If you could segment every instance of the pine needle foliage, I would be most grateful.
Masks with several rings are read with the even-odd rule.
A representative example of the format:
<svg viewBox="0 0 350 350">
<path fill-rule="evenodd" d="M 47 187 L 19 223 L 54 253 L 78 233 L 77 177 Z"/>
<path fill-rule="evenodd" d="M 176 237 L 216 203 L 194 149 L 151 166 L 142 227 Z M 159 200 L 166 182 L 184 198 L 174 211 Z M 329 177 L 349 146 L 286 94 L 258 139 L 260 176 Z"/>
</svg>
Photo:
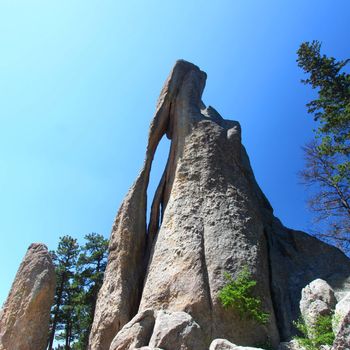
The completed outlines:
<svg viewBox="0 0 350 350">
<path fill-rule="evenodd" d="M 350 133 L 350 78 L 349 67 L 350 59 L 339 60 L 321 53 L 321 41 L 303 42 L 297 52 L 297 64 L 304 71 L 306 78 L 301 81 L 316 91 L 316 98 L 307 104 L 308 112 L 313 115 L 316 124 L 314 140 L 304 148 L 306 161 L 305 168 L 300 174 L 303 183 L 313 189 L 309 202 L 311 210 L 315 212 L 316 221 L 323 224 L 319 227 L 317 236 L 343 249 L 346 253 L 350 254 Z"/>
<path fill-rule="evenodd" d="M 233 308 L 237 311 L 241 318 L 247 318 L 252 319 L 261 324 L 266 324 L 269 319 L 269 313 L 264 312 L 262 308 L 262 303 L 260 299 L 253 295 L 253 290 L 257 283 L 253 278 L 247 266 L 245 266 L 235 279 L 229 273 L 225 272 L 224 276 L 227 282 L 224 287 L 220 290 L 218 298 L 224 308 Z"/>
</svg>

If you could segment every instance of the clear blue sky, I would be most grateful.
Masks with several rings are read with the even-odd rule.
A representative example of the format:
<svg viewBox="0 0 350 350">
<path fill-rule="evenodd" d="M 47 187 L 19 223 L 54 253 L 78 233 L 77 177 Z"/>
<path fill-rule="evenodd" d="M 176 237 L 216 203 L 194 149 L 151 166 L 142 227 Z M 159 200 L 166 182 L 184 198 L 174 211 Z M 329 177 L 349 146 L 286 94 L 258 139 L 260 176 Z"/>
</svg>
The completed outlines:
<svg viewBox="0 0 350 350">
<path fill-rule="evenodd" d="M 312 137 L 313 120 L 306 113 L 305 104 L 312 96 L 311 91 L 300 83 L 301 73 L 296 64 L 296 51 L 301 42 L 314 39 L 322 40 L 324 52 L 339 58 L 350 57 L 349 36 L 350 1 L 303 0 L 283 1 L 279 0 L 157 1 L 78 0 L 48 1 L 1 0 L 0 5 L 0 214 L 0 304 L 4 301 L 18 266 L 30 242 L 44 242 L 53 250 L 56 246 L 60 235 L 69 234 L 79 238 L 90 232 L 98 232 L 108 236 L 116 212 L 123 198 L 139 171 L 143 162 L 149 123 L 153 115 L 156 101 L 163 83 L 176 59 L 183 58 L 193 62 L 209 74 L 203 101 L 215 107 L 225 118 L 239 120 L 243 129 L 243 137 L 258 181 L 279 216 L 288 227 L 311 230 L 311 217 L 305 205 L 306 192 L 298 182 L 297 173 L 303 166 L 301 146 Z M 162 170 L 167 147 L 161 147 L 152 175 L 152 189 Z"/>
</svg>

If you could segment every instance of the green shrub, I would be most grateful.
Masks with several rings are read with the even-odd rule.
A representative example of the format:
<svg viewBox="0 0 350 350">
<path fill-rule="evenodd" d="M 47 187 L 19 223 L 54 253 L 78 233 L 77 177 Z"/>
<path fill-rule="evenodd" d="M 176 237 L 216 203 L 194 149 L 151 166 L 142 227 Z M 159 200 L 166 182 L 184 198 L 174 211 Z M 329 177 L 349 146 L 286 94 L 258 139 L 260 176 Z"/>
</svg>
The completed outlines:
<svg viewBox="0 0 350 350">
<path fill-rule="evenodd" d="M 307 350 L 319 350 L 321 345 L 332 345 L 334 341 L 335 336 L 332 329 L 332 315 L 327 315 L 323 316 L 319 316 L 314 325 L 308 325 L 302 317 L 298 321 L 294 322 L 295 327 L 297 328 L 302 335 L 293 338 L 296 339 L 300 346 L 304 347 Z"/>
<path fill-rule="evenodd" d="M 253 280 L 248 267 L 244 267 L 234 280 L 231 275 L 226 272 L 224 275 L 227 282 L 225 286 L 220 290 L 218 298 L 225 309 L 231 307 L 238 311 L 241 318 L 251 318 L 261 324 L 266 324 L 269 319 L 269 314 L 263 311 L 261 305 L 262 304 L 260 299 L 252 295 L 252 290 L 256 285 L 257 281 Z"/>
</svg>

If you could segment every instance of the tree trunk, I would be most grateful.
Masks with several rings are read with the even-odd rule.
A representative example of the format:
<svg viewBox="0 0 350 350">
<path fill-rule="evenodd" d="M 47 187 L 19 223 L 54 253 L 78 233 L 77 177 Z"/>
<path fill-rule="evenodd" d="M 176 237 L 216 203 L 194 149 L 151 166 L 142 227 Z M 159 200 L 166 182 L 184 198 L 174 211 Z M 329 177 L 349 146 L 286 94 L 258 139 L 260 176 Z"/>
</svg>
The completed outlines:
<svg viewBox="0 0 350 350">
<path fill-rule="evenodd" d="M 69 344 L 69 322 L 67 322 L 65 331 L 65 350 L 69 350 L 70 349 Z"/>
<path fill-rule="evenodd" d="M 65 274 L 64 276 L 63 274 L 61 283 L 57 295 L 58 293 L 57 304 L 54 313 L 54 317 L 53 319 L 52 326 L 49 338 L 49 341 L 48 350 L 52 350 L 53 349 L 53 345 L 56 328 L 57 327 L 58 315 L 62 300 L 63 288 L 65 281 Z"/>
</svg>

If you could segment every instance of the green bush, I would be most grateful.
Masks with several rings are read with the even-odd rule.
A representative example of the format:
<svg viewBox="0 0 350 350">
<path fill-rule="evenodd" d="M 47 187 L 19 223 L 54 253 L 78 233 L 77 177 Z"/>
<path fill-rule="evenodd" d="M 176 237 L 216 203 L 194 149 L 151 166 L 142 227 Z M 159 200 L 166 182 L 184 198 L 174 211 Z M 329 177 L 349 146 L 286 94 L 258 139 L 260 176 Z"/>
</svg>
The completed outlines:
<svg viewBox="0 0 350 350">
<path fill-rule="evenodd" d="M 218 298 L 225 309 L 231 307 L 238 311 L 241 318 L 251 318 L 261 324 L 266 324 L 269 319 L 269 314 L 263 311 L 261 305 L 262 304 L 261 300 L 252 294 L 252 290 L 256 285 L 257 281 L 253 280 L 248 267 L 244 267 L 234 280 L 231 275 L 226 272 L 224 275 L 227 282 L 225 286 L 220 290 Z"/>
<path fill-rule="evenodd" d="M 332 329 L 332 315 L 327 315 L 323 316 L 319 316 L 314 325 L 308 325 L 302 317 L 298 321 L 294 322 L 295 327 L 297 328 L 302 335 L 293 338 L 303 347 L 307 350 L 319 350 L 321 345 L 332 345 L 334 341 L 335 336 Z"/>
</svg>

